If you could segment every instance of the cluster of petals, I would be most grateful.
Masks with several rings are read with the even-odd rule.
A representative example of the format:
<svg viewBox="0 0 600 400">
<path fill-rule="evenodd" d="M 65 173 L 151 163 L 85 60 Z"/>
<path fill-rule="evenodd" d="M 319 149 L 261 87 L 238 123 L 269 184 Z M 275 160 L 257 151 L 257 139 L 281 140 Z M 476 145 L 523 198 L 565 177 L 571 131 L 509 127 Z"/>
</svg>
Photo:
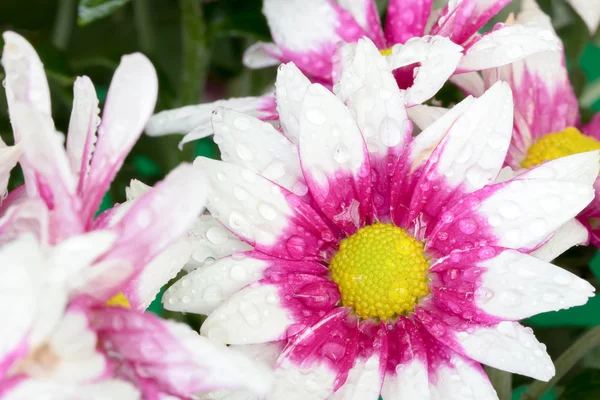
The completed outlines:
<svg viewBox="0 0 600 400">
<path fill-rule="evenodd" d="M 511 0 L 465 0 L 451 1 L 442 9 L 434 9 L 432 0 L 390 0 L 384 31 L 374 0 L 342 0 L 337 2 L 328 0 L 264 0 L 263 11 L 269 24 L 274 43 L 257 43 L 247 50 L 244 57 L 245 66 L 258 68 L 292 62 L 313 82 L 329 87 L 337 81 L 345 58 L 353 52 L 353 46 L 360 38 L 367 37 L 385 54 L 388 68 L 393 71 L 399 87 L 405 91 L 404 102 L 409 107 L 422 103 L 432 97 L 452 75 L 451 80 L 470 72 L 502 66 L 539 52 L 558 49 L 561 43 L 548 28 L 534 24 L 497 24 L 492 31 L 482 34 L 477 32 Z M 210 114 L 216 107 L 223 106 L 266 120 L 278 119 L 272 93 L 261 97 L 223 100 L 213 103 L 164 111 L 152 117 L 145 130 L 150 135 L 187 133 L 181 144 L 212 134 L 210 126 Z"/>
<path fill-rule="evenodd" d="M 213 113 L 212 123 L 223 161 L 198 158 L 195 164 L 205 171 L 212 186 L 206 209 L 239 240 L 223 235 L 209 245 L 230 254 L 189 272 L 166 291 L 163 300 L 166 309 L 208 315 L 200 331 L 272 366 L 276 378 L 268 399 L 403 399 L 461 398 L 490 399 L 498 398 L 480 364 L 547 381 L 555 374 L 552 361 L 531 330 L 516 321 L 539 313 L 584 304 L 595 290 L 588 282 L 548 262 L 579 241 L 570 233 L 576 215 L 589 204 L 600 165 L 598 151 L 579 154 L 545 163 L 511 178 L 501 173 L 510 144 L 513 125 L 513 99 L 508 83 L 496 83 L 478 98 L 469 96 L 414 136 L 404 99 L 385 58 L 371 40 L 362 38 L 343 64 L 339 82 L 331 89 L 311 82 L 292 62 L 278 69 L 276 93 L 278 125 L 229 109 L 219 108 Z M 387 320 L 357 317 L 353 309 L 342 304 L 339 287 L 331 278 L 327 266 L 342 240 L 375 222 L 392 223 L 423 243 L 430 264 L 427 282 L 430 294 L 420 298 L 413 311 Z M 218 391 L 202 397 L 217 399 L 253 398 L 242 391 Z"/>
<path fill-rule="evenodd" d="M 163 320 L 151 314 L 142 313 L 160 289 L 188 260 L 192 244 L 181 238 L 203 209 L 207 196 L 206 180 L 202 173 L 190 165 L 179 166 L 154 188 L 129 192 L 130 200 L 95 217 L 102 198 L 154 109 L 158 87 L 155 70 L 147 58 L 140 54 L 124 56 L 114 75 L 100 122 L 98 102 L 92 82 L 86 77 L 78 78 L 74 87 L 74 101 L 65 148 L 63 135 L 56 130 L 52 121 L 49 90 L 42 63 L 31 45 L 22 36 L 6 31 L 2 62 L 6 75 L 5 85 L 16 144 L 11 147 L 0 145 L 0 181 L 3 200 L 0 207 L 0 263 L 2 267 L 0 319 L 10 328 L 0 330 L 0 396 L 4 399 L 172 399 L 187 398 L 194 393 L 225 388 L 246 388 L 261 393 L 268 389 L 270 375 L 246 357 L 199 335 L 186 325 Z M 25 184 L 4 196 L 9 172 L 18 160 L 23 171 Z M 119 295 L 129 307 L 111 306 L 108 301 Z"/>
</svg>

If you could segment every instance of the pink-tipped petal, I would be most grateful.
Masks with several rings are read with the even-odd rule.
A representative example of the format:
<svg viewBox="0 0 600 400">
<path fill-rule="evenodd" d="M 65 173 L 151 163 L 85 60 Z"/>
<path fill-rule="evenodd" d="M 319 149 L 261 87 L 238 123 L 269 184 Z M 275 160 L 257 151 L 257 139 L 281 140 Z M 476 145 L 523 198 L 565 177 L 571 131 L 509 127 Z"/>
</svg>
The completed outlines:
<svg viewBox="0 0 600 400">
<path fill-rule="evenodd" d="M 228 349 L 224 346 L 200 336 L 184 324 L 163 320 L 149 313 L 143 314 L 119 307 L 104 307 L 94 310 L 93 321 L 102 345 L 111 349 L 115 362 L 121 364 L 121 372 L 137 382 L 144 392 L 146 398 L 162 393 L 186 398 L 194 393 L 211 390 L 231 388 L 247 388 L 261 395 L 266 393 L 270 386 L 271 376 L 262 366 L 255 364 L 245 357 Z"/>
<path fill-rule="evenodd" d="M 308 88 L 311 84 L 310 80 L 302 73 L 294 63 L 288 63 L 280 66 L 278 70 L 276 84 L 277 110 L 284 133 L 287 138 L 295 144 L 298 143 L 299 134 L 300 113 L 304 97 Z"/>
<path fill-rule="evenodd" d="M 589 233 L 586 227 L 580 222 L 575 219 L 571 219 L 560 227 L 550 239 L 539 248 L 530 253 L 533 256 L 544 261 L 550 262 L 570 248 L 579 245 L 587 245 L 589 242 Z"/>
<path fill-rule="evenodd" d="M 123 163 L 125 158 L 139 137 L 155 106 L 158 88 L 158 82 L 156 72 L 150 61 L 140 53 L 124 56 L 112 79 L 102 116 L 102 123 L 98 129 L 98 139 L 91 163 L 90 170 L 83 189 L 83 218 L 86 222 L 91 221 L 106 191 Z"/>
<path fill-rule="evenodd" d="M 102 260 L 120 260 L 132 264 L 139 274 L 122 290 L 133 308 L 142 309 L 166 282 L 162 280 L 172 272 L 174 266 L 180 268 L 185 263 L 179 254 L 168 254 L 164 257 L 175 256 L 174 260 L 157 264 L 151 262 L 184 234 L 204 207 L 207 195 L 207 181 L 202 172 L 188 164 L 182 164 L 170 173 L 165 179 L 136 201 L 119 222 L 112 228 L 119 233 L 118 239 L 112 249 L 104 256 Z M 187 258 L 187 250 L 184 246 L 182 258 Z"/>
<path fill-rule="evenodd" d="M 320 275 L 327 275 L 327 268 L 318 262 L 310 261 L 292 261 L 271 257 L 257 252 L 252 253 L 237 253 L 231 256 L 222 258 L 201 268 L 195 269 L 174 283 L 163 295 L 163 303 L 165 308 L 169 310 L 208 315 L 212 312 L 227 299 L 242 288 L 249 284 L 274 274 L 283 274 L 296 273 Z"/>
<path fill-rule="evenodd" d="M 469 39 L 495 15 L 511 1 L 509 0 L 462 0 L 454 2 L 450 2 L 443 10 L 436 24 L 432 27 L 431 34 L 449 37 L 453 42 L 461 44 L 465 42 Z"/>
<path fill-rule="evenodd" d="M 390 180 L 396 165 L 396 161 L 412 138 L 412 124 L 409 120 L 404 105 L 404 99 L 385 60 L 373 43 L 365 39 L 361 39 L 356 47 L 355 53 L 349 64 L 344 67 L 341 79 L 334 89 L 338 97 L 346 104 L 363 135 L 369 154 L 372 172 L 373 196 L 378 218 L 382 220 L 389 220 L 390 206 L 389 202 Z"/>
<path fill-rule="evenodd" d="M 366 36 L 373 41 L 378 48 L 384 48 L 386 44 L 377 6 L 375 0 L 339 0 L 338 3 L 351 14 L 359 25 L 363 28 L 366 33 Z"/>
<path fill-rule="evenodd" d="M 279 65 L 282 61 L 283 56 L 275 43 L 268 43 L 259 41 L 251 46 L 244 52 L 243 59 L 243 63 L 247 68 L 257 69 Z"/>
<path fill-rule="evenodd" d="M 25 233 L 34 235 L 40 243 L 48 244 L 49 228 L 48 230 L 49 220 L 49 212 L 44 202 L 38 198 L 27 198 L 20 202 L 14 204 L 7 208 L 0 219 L 0 244 L 9 243 Z"/>
<path fill-rule="evenodd" d="M 447 108 L 425 105 L 415 105 L 415 106 L 408 108 L 407 111 L 410 120 L 422 131 L 431 125 L 449 111 Z"/>
<path fill-rule="evenodd" d="M 354 363 L 358 349 L 358 319 L 350 314 L 349 309 L 337 308 L 331 312 L 313 326 L 307 328 L 288 343 L 277 362 L 275 373 L 275 383 L 271 395 L 275 398 L 287 398 L 295 400 L 310 398 L 325 399 L 341 387 L 346 381 L 348 374 Z"/>
<path fill-rule="evenodd" d="M 499 26 L 492 31 L 477 38 L 465 46 L 465 54 L 458 65 L 457 70 L 461 72 L 474 71 L 498 67 L 510 64 L 535 54 L 551 51 L 561 51 L 561 42 L 551 30 L 542 27 L 517 24 L 509 26 Z"/>
<path fill-rule="evenodd" d="M 82 204 L 76 194 L 76 184 L 75 179 L 71 172 L 60 134 L 55 130 L 51 118 L 47 115 L 24 103 L 18 103 L 13 107 L 12 122 L 20 132 L 23 155 L 20 161 L 25 175 L 31 177 L 36 190 L 33 194 L 38 193 L 51 211 L 51 224 L 52 234 L 50 239 L 55 243 L 71 235 L 80 233 L 85 228 L 79 214 Z M 30 191 L 28 186 L 28 194 L 33 195 Z"/>
<path fill-rule="evenodd" d="M 202 334 L 222 341 L 228 344 L 246 344 L 282 340 L 297 334 L 305 328 L 314 324 L 333 308 L 340 298 L 339 292 L 336 284 L 325 278 L 312 275 L 295 273 L 297 274 L 274 274 L 264 279 L 247 286 L 222 303 L 215 311 L 211 313 L 201 327 Z"/>
<path fill-rule="evenodd" d="M 335 95 L 320 85 L 314 83 L 307 91 L 303 101 L 300 119 L 300 154 L 302 167 L 307 184 L 315 201 L 326 216 L 348 234 L 354 233 L 372 218 L 371 181 L 371 171 L 368 153 L 363 137 L 348 109 Z"/>
<path fill-rule="evenodd" d="M 393 326 L 389 325 L 388 338 L 388 353 L 385 377 L 381 391 L 382 397 L 386 399 L 415 399 L 419 398 L 429 399 L 428 361 L 426 343 L 422 340 L 417 328 L 412 321 L 404 317 L 400 317 Z"/>
<path fill-rule="evenodd" d="M 70 119 L 66 147 L 67 154 L 72 172 L 78 183 L 78 189 L 79 195 L 81 195 L 89 169 L 93 151 L 96 141 L 96 129 L 100 122 L 99 115 L 98 100 L 95 89 L 92 82 L 87 76 L 76 78 L 73 90 L 74 94 L 73 106 Z"/>
<path fill-rule="evenodd" d="M 403 68 L 408 68 L 412 65 L 418 64 L 412 72 L 408 69 L 407 73 L 412 73 L 412 81 L 406 90 L 405 97 L 406 106 L 410 106 L 422 103 L 435 95 L 447 80 L 454 72 L 462 56 L 462 47 L 454 43 L 445 37 L 437 36 L 414 37 L 403 45 L 397 45 L 393 47 L 392 54 L 387 58 L 392 70 Z"/>
<path fill-rule="evenodd" d="M 413 37 L 420 37 L 424 36 L 427 24 L 433 4 L 433 0 L 390 0 L 388 7 L 388 12 L 385 29 L 385 36 L 389 44 L 403 44 Z"/>
<path fill-rule="evenodd" d="M 19 145 L 11 146 L 7 146 L 0 140 L 0 204 L 2 204 L 5 197 L 7 193 L 7 187 L 10 175 L 10 171 L 15 167 L 21 155 L 21 150 Z"/>
<path fill-rule="evenodd" d="M 462 197 L 493 182 L 502 167 L 511 138 L 513 115 L 513 103 L 509 86 L 503 83 L 494 85 L 481 97 L 474 101 L 469 110 L 456 120 L 442 140 L 430 156 L 424 167 L 413 193 L 408 216 L 410 221 L 420 218 L 428 225 L 447 205 L 452 203 L 452 199 Z"/>
<path fill-rule="evenodd" d="M 301 170 L 297 147 L 283 136 L 269 123 L 261 121 L 253 117 L 231 110 L 220 108 L 213 112 L 212 123 L 215 134 L 214 139 L 221 151 L 221 158 L 225 161 L 245 167 L 292 192 L 299 196 L 305 196 L 308 190 Z"/>
<path fill-rule="evenodd" d="M 320 259 L 330 252 L 335 237 L 325 221 L 305 202 L 294 194 L 249 170 L 224 162 L 199 157 L 194 164 L 205 171 L 213 188 L 207 207 L 214 216 L 227 228 L 261 252 L 281 258 L 294 259 L 311 258 Z"/>
</svg>

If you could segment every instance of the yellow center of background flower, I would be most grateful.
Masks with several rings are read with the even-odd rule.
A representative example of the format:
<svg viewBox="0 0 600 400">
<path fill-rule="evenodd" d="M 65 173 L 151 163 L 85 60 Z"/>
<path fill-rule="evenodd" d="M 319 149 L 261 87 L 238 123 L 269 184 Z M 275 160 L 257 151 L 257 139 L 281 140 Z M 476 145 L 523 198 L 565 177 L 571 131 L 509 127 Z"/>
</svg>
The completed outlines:
<svg viewBox="0 0 600 400">
<path fill-rule="evenodd" d="M 573 127 L 568 127 L 563 131 L 555 133 L 551 133 L 542 137 L 529 148 L 526 158 L 521 165 L 525 168 L 530 168 L 538 165 L 545 161 L 555 160 L 559 158 L 576 154 L 600 149 L 600 141 L 583 134 L 577 129 Z"/>
<path fill-rule="evenodd" d="M 129 301 L 125 295 L 121 292 L 120 292 L 105 303 L 107 304 L 105 305 L 112 306 L 119 306 L 125 308 L 131 308 L 130 302 Z"/>
<path fill-rule="evenodd" d="M 418 299 L 429 292 L 426 273 L 429 266 L 424 254 L 424 244 L 411 237 L 406 231 L 391 224 L 376 223 L 361 229 L 355 234 L 342 241 L 339 250 L 330 263 L 332 280 L 338 284 L 344 306 L 352 307 L 361 318 L 379 318 L 383 320 L 412 311 Z"/>
<path fill-rule="evenodd" d="M 387 47 L 389 48 L 381 49 L 380 52 L 383 56 L 388 56 L 392 54 L 392 47 Z"/>
</svg>

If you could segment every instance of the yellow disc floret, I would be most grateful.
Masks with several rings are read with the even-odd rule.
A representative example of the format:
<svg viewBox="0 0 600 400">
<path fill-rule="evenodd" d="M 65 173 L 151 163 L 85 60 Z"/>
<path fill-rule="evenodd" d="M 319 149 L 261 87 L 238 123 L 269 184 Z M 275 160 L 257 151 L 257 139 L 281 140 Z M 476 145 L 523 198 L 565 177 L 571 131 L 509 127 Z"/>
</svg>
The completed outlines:
<svg viewBox="0 0 600 400">
<path fill-rule="evenodd" d="M 125 308 L 131 308 L 130 302 L 129 301 L 125 295 L 121 292 L 120 292 L 106 302 L 106 305 L 111 306 L 119 306 Z"/>
<path fill-rule="evenodd" d="M 392 47 L 387 47 L 389 48 L 381 49 L 380 52 L 383 56 L 388 56 L 392 54 Z"/>
<path fill-rule="evenodd" d="M 600 141 L 583 134 L 577 129 L 573 127 L 567 127 L 564 131 L 548 134 L 542 137 L 529 148 L 526 158 L 521 164 L 523 168 L 530 168 L 540 164 L 545 161 L 555 160 L 559 158 L 576 154 L 600 149 Z"/>
<path fill-rule="evenodd" d="M 390 224 L 377 223 L 361 229 L 355 234 L 342 241 L 339 250 L 330 263 L 332 280 L 338 284 L 344 306 L 352 307 L 361 318 L 379 318 L 385 320 L 412 311 L 418 299 L 428 293 L 427 271 L 429 266 L 423 251 L 424 244 L 409 236 L 405 230 Z"/>
</svg>

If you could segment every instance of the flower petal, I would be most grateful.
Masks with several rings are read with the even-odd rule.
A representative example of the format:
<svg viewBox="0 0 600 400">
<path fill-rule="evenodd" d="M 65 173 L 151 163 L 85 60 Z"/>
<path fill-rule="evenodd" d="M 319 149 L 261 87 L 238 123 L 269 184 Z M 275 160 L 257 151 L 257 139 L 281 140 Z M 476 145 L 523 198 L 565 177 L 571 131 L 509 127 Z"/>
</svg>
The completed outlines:
<svg viewBox="0 0 600 400">
<path fill-rule="evenodd" d="M 8 389 L 8 392 L 2 392 L 3 400 L 49 399 L 72 400 L 105 400 L 109 398 L 113 398 L 121 400 L 140 400 L 140 394 L 136 388 L 128 382 L 115 379 L 109 379 L 94 383 L 80 384 L 73 384 L 62 382 L 50 382 L 42 380 L 26 379 L 21 379 Z"/>
<path fill-rule="evenodd" d="M 556 230 L 555 234 L 545 243 L 540 247 L 530 253 L 533 256 L 544 261 L 550 262 L 572 247 L 579 245 L 587 245 L 589 242 L 589 232 L 585 226 L 575 219 L 571 219 Z"/>
<path fill-rule="evenodd" d="M 434 277 L 431 283 L 432 290 L 436 297 L 455 313 L 473 321 L 486 324 L 492 324 L 504 320 L 520 320 L 543 312 L 554 311 L 584 304 L 593 296 L 595 290 L 590 284 L 565 270 L 526 254 L 517 251 L 498 248 L 484 247 L 484 248 L 454 253 L 437 261 L 430 270 Z"/>
<path fill-rule="evenodd" d="M 412 122 L 422 131 L 431 125 L 449 111 L 447 108 L 425 105 L 415 105 L 415 106 L 408 108 L 407 111 L 409 117 Z"/>
<path fill-rule="evenodd" d="M 545 350 L 545 346 L 537 341 L 531 329 L 522 326 L 516 322 L 504 321 L 494 325 L 479 325 L 467 322 L 442 311 L 426 310 L 421 307 L 416 309 L 418 318 L 431 335 L 448 347 L 474 360 L 498 369 L 531 377 L 538 380 L 547 381 L 556 373 L 551 359 Z"/>
<path fill-rule="evenodd" d="M 590 122 L 582 127 L 581 132 L 588 136 L 590 136 L 597 139 L 600 139 L 600 112 L 596 113 Z"/>
<path fill-rule="evenodd" d="M 416 327 L 413 322 L 404 317 L 400 317 L 395 324 L 388 332 L 388 340 L 389 352 L 387 360 L 387 369 L 381 392 L 382 397 L 386 399 L 429 399 L 429 391 L 427 349 Z"/>
<path fill-rule="evenodd" d="M 323 253 L 328 253 L 335 238 L 329 227 L 311 207 L 296 195 L 258 175 L 250 171 L 228 163 L 199 157 L 194 163 L 205 171 L 211 182 L 213 191 L 206 208 L 227 228 L 261 252 L 278 257 L 292 259 L 314 258 L 321 259 Z"/>
<path fill-rule="evenodd" d="M 288 139 L 296 145 L 298 142 L 300 125 L 299 125 L 302 102 L 307 90 L 311 83 L 298 68 L 294 63 L 289 63 L 280 65 L 277 74 L 276 85 L 277 111 L 283 128 L 283 132 Z"/>
<path fill-rule="evenodd" d="M 477 0 L 463 0 L 449 3 L 443 10 L 437 22 L 432 28 L 431 33 L 435 35 L 448 36 L 453 42 L 461 44 L 465 42 L 470 38 L 504 7 L 511 1 L 509 0 L 489 0 L 485 1 Z"/>
<path fill-rule="evenodd" d="M 390 0 L 387 11 L 388 11 L 385 29 L 385 35 L 388 43 L 393 44 L 403 44 L 413 37 L 420 37 L 424 36 L 427 24 L 433 4 L 433 0 Z"/>
<path fill-rule="evenodd" d="M 356 21 L 364 30 L 367 36 L 374 42 L 377 47 L 381 48 L 385 48 L 385 41 L 381 23 L 377 6 L 374 0 L 339 0 L 338 3 L 353 16 Z"/>
<path fill-rule="evenodd" d="M 259 41 L 255 43 L 246 50 L 243 56 L 243 65 L 249 68 L 257 69 L 279 65 L 281 62 L 283 56 L 275 43 L 268 43 Z"/>
<path fill-rule="evenodd" d="M 294 335 L 306 327 L 315 323 L 334 307 L 340 297 L 336 284 L 326 278 L 303 274 L 274 274 L 267 278 L 251 284 L 236 293 L 219 306 L 206 320 L 201 327 L 201 332 L 206 336 L 221 340 L 228 344 L 242 344 L 259 343 L 285 339 Z"/>
<path fill-rule="evenodd" d="M 49 231 L 48 227 L 49 221 L 49 212 L 44 202 L 38 198 L 27 198 L 24 200 L 16 203 L 7 208 L 0 219 L 0 244 L 8 243 L 16 239 L 23 234 L 30 234 L 35 236 L 40 243 L 47 244 L 48 242 Z"/>
<path fill-rule="evenodd" d="M 481 96 L 485 91 L 485 83 L 480 73 L 476 72 L 467 72 L 469 73 L 456 74 L 449 78 L 449 81 L 453 83 L 457 86 L 467 95 L 471 95 L 477 97 Z"/>
<path fill-rule="evenodd" d="M 10 175 L 10 171 L 15 167 L 21 155 L 21 149 L 19 145 L 11 146 L 7 146 L 2 142 L 0 142 L 0 204 L 2 204 L 7 192 L 7 187 L 9 180 Z"/>
<path fill-rule="evenodd" d="M 408 118 L 404 105 L 404 99 L 384 58 L 370 40 L 361 39 L 356 47 L 356 51 L 351 61 L 344 67 L 341 79 L 334 89 L 338 97 L 346 104 L 364 137 L 369 154 L 373 178 L 374 200 L 378 218 L 382 220 L 389 220 L 390 206 L 389 202 L 390 180 L 394 170 L 396 161 L 412 138 L 412 125 Z"/>
<path fill-rule="evenodd" d="M 73 90 L 74 92 L 73 106 L 70 119 L 66 147 L 67 155 L 72 172 L 78 183 L 78 192 L 81 197 L 87 175 L 89 171 L 92 155 L 97 138 L 96 135 L 96 129 L 100 122 L 98 105 L 99 103 L 93 83 L 87 76 L 76 78 Z"/>
<path fill-rule="evenodd" d="M 135 53 L 122 58 L 121 62 L 112 79 L 102 116 L 102 123 L 98 129 L 98 139 L 91 163 L 90 170 L 83 189 L 83 221 L 91 221 L 103 197 L 130 150 L 136 142 L 153 110 L 156 102 L 158 86 L 158 82 L 156 72 L 150 61 L 140 53 Z"/>
<path fill-rule="evenodd" d="M 230 388 L 247 388 L 259 394 L 265 394 L 271 384 L 271 376 L 263 367 L 252 362 L 245 357 L 228 349 L 224 346 L 200 336 L 184 324 L 163 320 L 149 313 L 143 314 L 119 307 L 102 307 L 94 311 L 93 320 L 103 346 L 108 346 L 116 355 L 115 361 L 120 363 L 130 374 L 139 379 L 139 383 L 145 392 L 145 397 L 149 398 L 158 391 L 177 396 L 186 397 L 200 391 Z"/>
<path fill-rule="evenodd" d="M 568 0 L 568 2 L 582 19 L 588 28 L 590 33 L 590 35 L 594 35 L 596 32 L 600 23 L 600 3 L 596 0 Z"/>
<path fill-rule="evenodd" d="M 357 352 L 358 319 L 350 315 L 349 309 L 337 308 L 331 312 L 313 326 L 306 329 L 288 343 L 277 362 L 275 373 L 275 385 L 270 395 L 274 398 L 283 398 L 298 399 L 315 398 L 324 399 L 340 388 L 347 379 L 349 371 L 353 366 Z"/>
<path fill-rule="evenodd" d="M 326 275 L 328 271 L 326 267 L 315 261 L 291 261 L 271 257 L 257 252 L 253 253 L 238 253 L 231 256 L 222 258 L 213 263 L 192 271 L 172 285 L 163 296 L 164 307 L 169 310 L 208 315 L 224 302 L 228 298 L 248 284 L 276 274 L 300 273 L 305 274 Z"/>
<path fill-rule="evenodd" d="M 392 70 L 409 66 L 413 64 L 420 64 L 413 71 L 413 84 L 406 90 L 405 97 L 406 106 L 410 106 L 422 103 L 435 95 L 447 80 L 454 72 L 462 56 L 462 47 L 454 43 L 445 37 L 437 36 L 414 37 L 402 45 L 395 45 L 392 50 L 392 54 L 387 58 Z"/>
<path fill-rule="evenodd" d="M 278 132 L 271 124 L 232 110 L 227 110 L 219 108 L 213 112 L 212 123 L 215 134 L 214 139 L 221 151 L 221 158 L 225 161 L 247 168 L 271 181 L 300 196 L 304 196 L 308 191 L 301 170 L 297 147 Z"/>
<path fill-rule="evenodd" d="M 370 165 L 367 149 L 362 135 L 349 111 L 339 99 L 321 85 L 313 84 L 307 91 L 302 104 L 302 114 L 300 118 L 300 155 L 303 173 L 313 198 L 327 217 L 348 234 L 352 234 L 365 224 L 372 214 Z"/>
<path fill-rule="evenodd" d="M 474 101 L 470 109 L 457 119 L 431 155 L 425 165 L 413 193 L 408 216 L 410 221 L 420 218 L 427 225 L 454 199 L 462 197 L 493 182 L 502 167 L 511 137 L 513 116 L 512 98 L 509 86 L 505 84 L 496 84 L 482 96 Z"/>
</svg>

